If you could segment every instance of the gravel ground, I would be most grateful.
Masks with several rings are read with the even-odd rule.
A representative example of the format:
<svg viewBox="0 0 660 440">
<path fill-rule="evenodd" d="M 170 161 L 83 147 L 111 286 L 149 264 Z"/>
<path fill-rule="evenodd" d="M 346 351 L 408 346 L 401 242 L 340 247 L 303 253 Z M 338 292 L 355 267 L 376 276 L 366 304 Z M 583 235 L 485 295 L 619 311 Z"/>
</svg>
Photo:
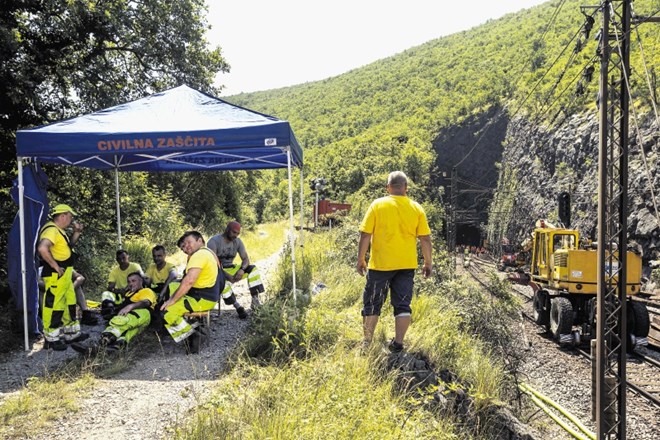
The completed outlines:
<svg viewBox="0 0 660 440">
<path fill-rule="evenodd" d="M 597 429 L 591 418 L 591 364 L 571 348 L 560 348 L 550 335 L 538 326 L 525 319 L 516 325 L 515 331 L 519 336 L 522 345 L 528 347 L 521 370 L 521 380 L 557 403 L 572 414 L 594 433 Z M 627 398 L 627 440 L 651 440 L 660 438 L 660 410 L 652 405 L 648 401 L 632 392 L 628 391 Z M 529 420 L 522 420 L 540 433 L 538 439 L 573 440 L 572 436 L 565 431 L 541 410 L 533 406 L 533 413 Z M 530 298 L 533 291 L 528 287 L 512 285 L 512 288 Z M 660 360 L 660 355 L 657 351 L 641 348 L 640 353 Z M 531 317 L 532 311 L 531 300 L 527 300 L 523 306 L 523 312 Z M 467 276 L 471 276 L 461 267 L 463 262 L 461 257 L 456 271 Z M 498 272 L 502 277 L 505 273 Z M 488 271 L 493 270 L 483 266 Z"/>
<path fill-rule="evenodd" d="M 591 418 L 591 364 L 574 350 L 560 348 L 554 340 L 538 326 L 525 320 L 524 327 L 530 346 L 523 368 L 523 374 L 526 378 L 527 383 L 543 394 L 558 403 L 575 416 L 586 426 L 595 433 L 596 427 Z M 654 407 L 644 399 L 629 391 L 627 395 L 627 440 L 650 440 L 660 438 L 660 409 Z M 573 439 L 570 435 L 561 429 L 543 412 L 533 418 L 542 418 L 542 422 L 537 424 L 542 428 L 547 427 L 547 438 L 560 439 Z M 531 301 L 525 305 L 525 312 L 531 315 Z M 658 356 L 649 350 L 642 349 L 641 352 L 649 356 Z"/>
<path fill-rule="evenodd" d="M 149 330 L 138 336 L 133 363 L 130 367 L 108 379 L 96 379 L 88 397 L 79 400 L 79 411 L 75 414 L 54 422 L 51 429 L 34 438 L 39 439 L 100 439 L 115 438 L 127 440 L 170 438 L 171 426 L 185 417 L 190 409 L 206 401 L 212 389 L 212 383 L 224 370 L 229 352 L 246 334 L 250 320 L 239 320 L 233 306 L 226 306 L 222 301 L 219 312 L 212 312 L 211 337 L 208 345 L 203 345 L 200 354 L 186 355 L 183 346 L 176 344 L 166 333 Z M 28 378 L 54 371 L 68 360 L 80 355 L 71 349 L 61 352 L 42 350 L 42 341 L 34 344 L 32 351 L 11 353 L 0 359 L 2 366 L 0 373 L 0 400 L 20 390 Z M 276 254 L 258 263 L 267 289 L 268 279 L 280 254 Z M 250 297 L 246 283 L 242 281 L 236 285 L 235 289 L 239 302 L 249 309 Z M 97 338 L 103 329 L 102 325 L 83 328 Z"/>
</svg>

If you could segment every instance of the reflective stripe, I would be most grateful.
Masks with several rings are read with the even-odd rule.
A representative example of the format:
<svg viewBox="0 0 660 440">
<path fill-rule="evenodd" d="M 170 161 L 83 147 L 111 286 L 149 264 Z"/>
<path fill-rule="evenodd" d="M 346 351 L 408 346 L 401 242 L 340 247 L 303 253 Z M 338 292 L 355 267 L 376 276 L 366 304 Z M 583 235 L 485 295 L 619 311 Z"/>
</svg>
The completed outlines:
<svg viewBox="0 0 660 440">
<path fill-rule="evenodd" d="M 53 342 L 59 340 L 60 338 L 60 328 L 54 328 L 56 329 L 52 329 L 49 331 L 45 331 L 44 329 L 44 336 L 45 340 L 49 342 Z"/>
<path fill-rule="evenodd" d="M 260 277 L 256 278 L 255 280 L 248 278 L 248 283 L 249 287 L 254 287 L 259 286 L 263 284 Z"/>
<path fill-rule="evenodd" d="M 78 320 L 74 322 L 75 323 L 65 326 L 62 327 L 62 330 L 65 335 L 70 334 L 76 334 L 80 332 L 81 328 Z"/>
<path fill-rule="evenodd" d="M 181 321 L 177 324 L 169 325 L 167 330 L 171 332 L 169 333 L 175 333 L 188 328 L 188 327 L 192 327 L 190 325 L 185 319 L 181 318 Z"/>
<path fill-rule="evenodd" d="M 174 332 L 171 328 L 167 328 L 170 333 L 170 334 L 176 343 L 180 342 L 184 340 L 190 336 L 194 331 L 194 329 L 188 325 L 188 331 Z"/>
<path fill-rule="evenodd" d="M 229 298 L 234 293 L 232 288 L 232 284 L 231 283 L 227 281 L 224 289 L 222 292 L 222 298 L 225 299 Z"/>
<path fill-rule="evenodd" d="M 113 292 L 108 291 L 104 291 L 101 295 L 101 299 L 102 301 L 107 300 L 109 300 L 115 303 L 119 302 L 118 295 Z"/>
<path fill-rule="evenodd" d="M 104 331 L 104 333 L 109 333 L 113 334 L 116 338 L 119 338 L 120 337 L 122 333 L 119 329 L 115 327 L 109 326 Z"/>
</svg>

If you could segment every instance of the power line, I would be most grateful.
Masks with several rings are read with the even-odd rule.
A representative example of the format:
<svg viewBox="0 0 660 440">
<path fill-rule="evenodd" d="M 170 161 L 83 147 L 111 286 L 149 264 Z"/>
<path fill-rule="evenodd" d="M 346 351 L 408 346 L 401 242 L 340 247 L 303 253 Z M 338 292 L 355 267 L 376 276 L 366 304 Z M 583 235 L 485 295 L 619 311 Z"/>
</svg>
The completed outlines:
<svg viewBox="0 0 660 440">
<path fill-rule="evenodd" d="M 500 118 L 508 106 L 505 106 L 499 110 L 497 114 L 487 123 L 478 139 L 470 150 L 454 167 L 457 167 L 463 163 L 471 154 L 479 144 L 492 124 Z M 562 0 L 557 6 L 542 35 L 541 40 L 544 38 L 557 16 L 566 0 Z M 521 71 L 514 85 L 517 88 L 519 82 L 522 78 L 524 71 L 525 65 L 523 64 Z M 527 61 L 531 60 L 532 54 Z M 529 97 L 533 91 L 533 89 L 528 96 Z M 515 113 L 522 107 L 522 105 Z"/>
</svg>

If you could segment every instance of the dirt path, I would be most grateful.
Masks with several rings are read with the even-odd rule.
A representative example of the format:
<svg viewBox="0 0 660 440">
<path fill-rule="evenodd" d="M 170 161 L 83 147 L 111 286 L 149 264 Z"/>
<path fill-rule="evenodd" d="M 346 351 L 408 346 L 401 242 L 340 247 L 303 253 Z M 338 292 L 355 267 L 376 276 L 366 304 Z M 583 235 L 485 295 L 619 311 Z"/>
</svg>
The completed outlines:
<svg viewBox="0 0 660 440">
<path fill-rule="evenodd" d="M 207 400 L 210 394 L 212 383 L 224 370 L 229 352 L 245 336 L 250 320 L 239 320 L 233 306 L 227 306 L 221 301 L 220 311 L 212 313 L 211 334 L 209 344 L 202 347 L 201 354 L 187 355 L 181 345 L 176 345 L 169 336 L 150 331 L 137 337 L 141 339 L 136 351 L 145 349 L 133 355 L 133 365 L 108 379 L 96 379 L 88 397 L 79 401 L 79 412 L 55 422 L 50 430 L 39 435 L 34 439 L 69 439 L 73 440 L 119 438 L 126 440 L 133 439 L 160 439 L 169 437 L 170 427 L 187 415 L 188 410 Z M 29 377 L 42 375 L 46 371 L 53 371 L 67 360 L 78 355 L 72 349 L 60 353 L 41 349 L 43 343 L 37 343 L 31 352 L 12 353 L 1 359 L 2 365 L 0 373 L 0 400 L 20 390 Z M 268 288 L 268 280 L 280 254 L 276 254 L 257 263 Z M 234 288 L 240 303 L 249 308 L 250 296 L 244 280 Z M 100 325 L 92 328 L 93 337 L 97 337 L 104 327 Z"/>
</svg>

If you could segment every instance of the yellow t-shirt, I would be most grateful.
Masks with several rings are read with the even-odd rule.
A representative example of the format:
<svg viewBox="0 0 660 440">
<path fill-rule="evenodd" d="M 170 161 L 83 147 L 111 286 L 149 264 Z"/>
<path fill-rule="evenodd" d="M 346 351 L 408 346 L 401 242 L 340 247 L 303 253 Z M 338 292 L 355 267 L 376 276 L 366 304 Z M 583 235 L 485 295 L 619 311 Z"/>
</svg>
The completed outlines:
<svg viewBox="0 0 660 440">
<path fill-rule="evenodd" d="M 204 246 L 190 256 L 186 266 L 186 273 L 192 268 L 200 268 L 201 271 L 197 279 L 193 285 L 194 288 L 207 288 L 215 286 L 218 273 L 218 264 L 214 253 L 208 248 Z"/>
<path fill-rule="evenodd" d="M 406 196 L 389 196 L 376 199 L 370 206 L 360 226 L 360 231 L 371 234 L 371 252 L 367 268 L 384 271 L 404 269 L 414 269 L 418 267 L 417 248 L 417 237 L 430 235 L 430 230 L 424 210 L 417 202 L 411 200 Z"/>
<path fill-rule="evenodd" d="M 153 290 L 149 288 L 144 288 L 132 294 L 128 293 L 125 297 L 134 303 L 144 300 L 149 300 L 151 304 L 150 304 L 149 308 L 153 309 L 157 301 L 157 297 Z"/>
<path fill-rule="evenodd" d="M 158 270 L 155 263 L 149 266 L 146 272 L 146 276 L 151 279 L 152 284 L 158 284 L 165 283 L 169 276 L 171 270 L 176 267 L 173 263 L 166 261 L 164 267 L 160 270 Z"/>
<path fill-rule="evenodd" d="M 142 267 L 137 263 L 133 262 L 129 262 L 129 264 L 126 270 L 122 270 L 117 264 L 110 272 L 108 282 L 111 283 L 115 283 L 115 288 L 122 289 L 127 287 L 128 285 L 127 279 L 128 275 L 134 272 L 138 272 L 143 275 Z"/>
<path fill-rule="evenodd" d="M 41 229 L 40 240 L 47 239 L 54 244 L 50 249 L 52 255 L 55 260 L 62 262 L 71 257 L 71 250 L 66 236 L 66 232 L 61 229 L 51 221 L 45 224 Z"/>
</svg>

